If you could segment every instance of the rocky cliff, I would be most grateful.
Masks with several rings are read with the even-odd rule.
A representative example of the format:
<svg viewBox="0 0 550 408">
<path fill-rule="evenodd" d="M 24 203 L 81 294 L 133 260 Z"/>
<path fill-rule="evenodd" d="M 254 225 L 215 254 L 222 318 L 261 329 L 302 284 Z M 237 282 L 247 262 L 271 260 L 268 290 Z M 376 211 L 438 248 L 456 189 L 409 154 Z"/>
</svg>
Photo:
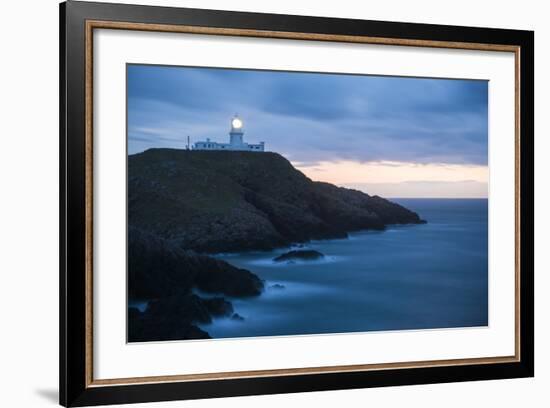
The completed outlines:
<svg viewBox="0 0 550 408">
<path fill-rule="evenodd" d="M 325 183 L 314 182 L 297 170 L 283 156 L 273 153 L 194 151 L 167 149 L 153 149 L 128 157 L 128 295 L 130 300 L 145 300 L 149 303 L 144 311 L 128 307 L 128 341 L 153 341 L 209 338 L 209 334 L 199 327 L 221 316 L 243 319 L 233 308 L 230 298 L 261 295 L 265 284 L 255 274 L 208 255 L 207 253 L 268 249 L 315 239 L 345 237 L 349 231 L 365 229 L 383 229 L 388 224 L 422 223 L 417 214 L 401 206 L 379 197 Z"/>
<path fill-rule="evenodd" d="M 197 254 L 193 251 L 183 250 L 169 241 L 130 226 L 128 232 L 128 299 L 140 299 L 148 301 L 148 306 L 143 312 L 134 307 L 128 307 L 128 341 L 133 342 L 208 338 L 209 334 L 197 327 L 202 323 L 209 323 L 214 316 L 239 317 L 234 311 L 231 303 L 222 296 L 237 297 L 257 296 L 263 291 L 264 283 L 254 274 L 244 269 L 237 268 L 223 261 L 207 256 Z M 196 295 L 196 290 L 209 295 L 203 297 Z"/>
<path fill-rule="evenodd" d="M 170 149 L 152 149 L 128 157 L 128 203 L 129 225 L 171 241 L 181 248 L 207 253 L 269 249 L 314 239 L 346 237 L 347 232 L 365 229 L 382 229 L 389 224 L 413 224 L 423 222 L 416 213 L 382 198 L 361 192 L 311 180 L 294 168 L 288 160 L 276 153 L 205 151 L 193 151 Z"/>
</svg>

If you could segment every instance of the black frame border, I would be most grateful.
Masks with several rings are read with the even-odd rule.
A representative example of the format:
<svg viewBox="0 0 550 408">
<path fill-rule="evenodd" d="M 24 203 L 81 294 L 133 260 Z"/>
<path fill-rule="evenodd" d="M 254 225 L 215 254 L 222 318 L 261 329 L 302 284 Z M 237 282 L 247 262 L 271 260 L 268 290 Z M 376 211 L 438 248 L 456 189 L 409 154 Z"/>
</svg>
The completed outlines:
<svg viewBox="0 0 550 408">
<path fill-rule="evenodd" d="M 526 377 L 534 377 L 534 32 L 528 31 L 359 20 L 146 6 L 69 1 L 60 4 L 60 61 L 60 172 L 60 326 L 60 404 L 67 406 L 80 406 L 283 393 L 361 388 Z M 521 253 L 518 262 L 520 269 L 520 361 L 507 363 L 452 365 L 445 366 L 330 373 L 123 385 L 86 386 L 86 282 L 85 278 L 86 164 L 85 33 L 87 20 L 95 20 L 260 30 L 421 40 L 509 45 L 520 47 L 520 123 L 521 145 L 519 149 L 521 210 L 519 216 Z"/>
</svg>

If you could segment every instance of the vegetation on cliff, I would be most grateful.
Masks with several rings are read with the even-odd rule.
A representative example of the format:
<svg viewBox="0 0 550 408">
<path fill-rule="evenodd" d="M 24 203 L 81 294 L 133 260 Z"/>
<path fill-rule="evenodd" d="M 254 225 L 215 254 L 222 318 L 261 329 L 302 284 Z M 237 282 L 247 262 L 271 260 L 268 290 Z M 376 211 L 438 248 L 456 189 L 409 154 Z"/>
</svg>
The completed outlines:
<svg viewBox="0 0 550 408">
<path fill-rule="evenodd" d="M 367 229 L 384 229 L 387 224 L 413 224 L 422 222 L 417 214 L 399 205 L 379 197 L 321 182 L 314 182 L 293 167 L 289 161 L 277 153 L 206 151 L 193 151 L 170 149 L 151 149 L 142 153 L 130 156 L 128 162 L 128 198 L 129 224 L 172 241 L 182 248 L 207 253 L 253 250 L 267 250 L 313 239 L 344 238 L 351 231 Z"/>
</svg>

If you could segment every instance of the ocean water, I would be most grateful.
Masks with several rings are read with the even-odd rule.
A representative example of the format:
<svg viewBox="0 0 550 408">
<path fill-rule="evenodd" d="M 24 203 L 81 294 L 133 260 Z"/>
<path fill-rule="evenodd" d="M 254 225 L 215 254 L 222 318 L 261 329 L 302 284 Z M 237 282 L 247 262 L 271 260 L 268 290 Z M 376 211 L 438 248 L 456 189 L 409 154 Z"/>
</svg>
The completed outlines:
<svg viewBox="0 0 550 408">
<path fill-rule="evenodd" d="M 266 281 L 266 290 L 260 297 L 245 299 L 231 299 L 236 313 L 245 318 L 241 321 L 224 318 L 215 319 L 211 324 L 200 325 L 214 338 L 336 333 L 393 330 L 451 328 L 488 325 L 488 216 L 487 199 L 393 199 L 397 202 L 417 212 L 429 224 L 405 226 L 390 226 L 384 231 L 365 231 L 350 234 L 349 239 L 317 241 L 306 244 L 306 248 L 323 252 L 325 260 L 275 264 L 271 259 L 291 248 L 267 252 L 253 252 L 218 256 L 234 265 L 250 270 Z"/>
</svg>

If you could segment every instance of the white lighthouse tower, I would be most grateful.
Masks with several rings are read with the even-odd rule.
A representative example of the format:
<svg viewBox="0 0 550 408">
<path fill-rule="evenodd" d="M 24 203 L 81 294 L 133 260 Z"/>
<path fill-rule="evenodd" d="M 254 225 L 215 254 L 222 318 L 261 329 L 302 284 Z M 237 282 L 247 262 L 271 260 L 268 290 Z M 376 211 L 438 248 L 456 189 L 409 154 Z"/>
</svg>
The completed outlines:
<svg viewBox="0 0 550 408">
<path fill-rule="evenodd" d="M 230 136 L 230 145 L 236 148 L 243 146 L 243 137 L 244 133 L 243 128 L 243 123 L 241 119 L 236 115 L 235 115 L 231 121 L 231 129 L 229 134 Z"/>
<path fill-rule="evenodd" d="M 243 121 L 236 114 L 231 120 L 231 128 L 229 134 L 230 138 L 229 143 L 221 143 L 212 141 L 208 138 L 204 141 L 199 141 L 194 144 L 193 150 L 219 150 L 242 151 L 246 151 L 263 152 L 265 149 L 265 143 L 261 142 L 257 144 L 252 144 L 248 143 L 243 140 L 244 133 L 243 126 Z"/>
</svg>

